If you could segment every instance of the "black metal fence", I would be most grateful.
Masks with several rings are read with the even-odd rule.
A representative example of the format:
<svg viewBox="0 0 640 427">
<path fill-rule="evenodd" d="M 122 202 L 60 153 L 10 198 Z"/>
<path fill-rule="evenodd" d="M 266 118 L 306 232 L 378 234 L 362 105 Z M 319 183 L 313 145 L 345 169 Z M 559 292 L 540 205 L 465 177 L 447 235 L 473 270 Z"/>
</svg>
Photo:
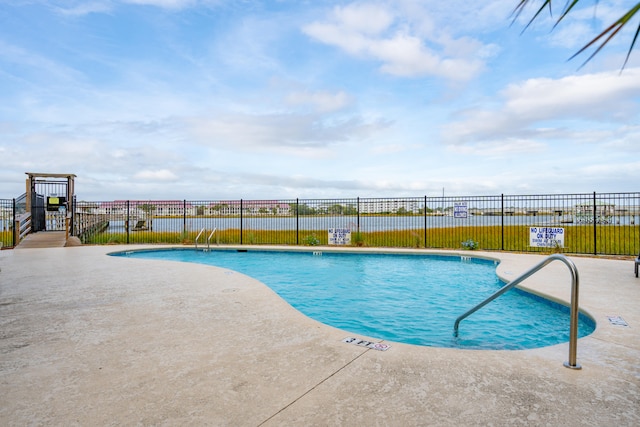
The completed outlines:
<svg viewBox="0 0 640 427">
<path fill-rule="evenodd" d="M 0 199 L 0 248 L 13 247 L 14 245 L 14 233 L 13 231 L 15 223 L 15 216 L 16 212 L 15 201 L 14 199 Z"/>
<path fill-rule="evenodd" d="M 320 245 L 345 242 L 342 238 L 347 236 L 347 245 L 378 247 L 458 248 L 534 252 L 554 252 L 619 255 L 631 255 L 640 253 L 640 193 L 590 193 L 586 194 L 473 196 L 439 197 L 257 200 L 135 201 L 80 202 L 76 204 L 73 234 L 86 243 L 102 244 L 117 243 L 251 244 Z"/>
</svg>

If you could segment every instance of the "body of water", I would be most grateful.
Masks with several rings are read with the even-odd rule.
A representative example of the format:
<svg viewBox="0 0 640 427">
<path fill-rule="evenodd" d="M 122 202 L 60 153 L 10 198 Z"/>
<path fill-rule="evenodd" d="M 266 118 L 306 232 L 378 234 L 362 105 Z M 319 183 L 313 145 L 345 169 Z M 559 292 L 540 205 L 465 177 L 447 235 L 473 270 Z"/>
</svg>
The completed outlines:
<svg viewBox="0 0 640 427">
<path fill-rule="evenodd" d="M 439 228 L 449 227 L 514 225 L 539 226 L 554 225 L 564 227 L 585 224 L 566 223 L 562 222 L 563 218 L 551 215 L 525 216 L 471 216 L 465 219 L 461 219 L 448 216 L 427 216 L 425 221 L 425 216 L 360 216 L 360 231 L 365 232 L 410 229 Z M 325 230 L 331 228 L 349 228 L 354 231 L 357 229 L 357 216 L 300 216 L 297 225 L 295 217 L 247 217 L 242 220 L 242 228 L 246 230 L 297 230 Z M 151 223 L 154 231 L 180 232 L 185 231 L 198 231 L 204 228 L 211 230 L 239 229 L 241 225 L 241 219 L 233 217 L 213 218 L 198 217 L 196 218 L 174 218 L 154 218 Z M 640 217 L 621 216 L 612 218 L 612 223 L 621 225 L 640 224 Z M 124 221 L 110 221 L 107 232 L 125 232 Z"/>
</svg>

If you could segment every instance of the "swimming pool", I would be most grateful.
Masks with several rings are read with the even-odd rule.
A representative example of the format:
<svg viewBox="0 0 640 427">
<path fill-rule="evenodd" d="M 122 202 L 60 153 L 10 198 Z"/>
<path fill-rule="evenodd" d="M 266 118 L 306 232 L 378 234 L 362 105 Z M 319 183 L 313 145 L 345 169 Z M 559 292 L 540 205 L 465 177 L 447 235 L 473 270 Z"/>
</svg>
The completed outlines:
<svg viewBox="0 0 640 427">
<path fill-rule="evenodd" d="M 351 333 L 381 339 L 425 346 L 477 349 L 529 349 L 562 343 L 569 341 L 569 313 L 566 307 L 517 289 L 509 291 L 462 322 L 458 337 L 453 337 L 453 325 L 457 317 L 499 289 L 503 284 L 495 273 L 496 261 L 455 255 L 363 254 L 327 252 L 295 252 L 223 249 L 205 252 L 192 249 L 164 249 L 120 252 L 111 255 L 199 263 L 235 270 L 259 280 L 271 288 L 296 309 L 312 318 Z M 589 335 L 595 328 L 595 322 L 581 313 L 578 328 L 579 337 Z"/>
</svg>

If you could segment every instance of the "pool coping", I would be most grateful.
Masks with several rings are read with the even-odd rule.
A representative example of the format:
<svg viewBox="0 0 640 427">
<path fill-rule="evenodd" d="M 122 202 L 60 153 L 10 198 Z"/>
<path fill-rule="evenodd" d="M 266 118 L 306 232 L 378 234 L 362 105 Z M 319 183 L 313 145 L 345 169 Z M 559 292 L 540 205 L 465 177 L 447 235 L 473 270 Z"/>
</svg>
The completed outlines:
<svg viewBox="0 0 640 427">
<path fill-rule="evenodd" d="M 154 424 L 281 425 L 285 424 L 359 425 L 368 420 L 381 425 L 504 424 L 518 422 L 526 424 L 578 424 L 603 425 L 615 419 L 617 425 L 637 425 L 640 421 L 639 313 L 640 281 L 633 276 L 633 261 L 569 256 L 580 270 L 580 307 L 598 323 L 594 333 L 578 340 L 578 358 L 582 371 L 566 370 L 567 344 L 528 350 L 456 350 L 391 343 L 391 350 L 382 352 L 342 343 L 345 333 L 304 317 L 258 281 L 209 266 L 160 265 L 165 262 L 131 259 L 124 262 L 103 259 L 106 253 L 121 250 L 173 248 L 166 245 L 125 245 L 0 251 L 0 317 L 5 333 L 1 341 L 0 382 L 5 402 L 0 410 L 0 422 L 6 425 L 51 423 Z M 496 270 L 503 280 L 510 280 L 543 259 L 541 255 L 485 252 L 384 249 L 383 253 L 421 253 L 469 256 L 501 260 Z M 570 288 L 566 267 L 553 264 L 524 283 L 525 289 L 565 302 L 569 300 Z M 329 250 L 324 247 L 305 248 L 245 246 L 240 249 L 281 250 Z M 200 315 L 211 321 L 201 331 L 186 328 Z M 607 316 L 620 316 L 629 326 L 612 325 Z M 154 331 L 150 319 L 164 323 L 166 329 Z M 357 248 L 357 252 L 375 252 L 379 249 Z M 261 345 L 246 347 L 257 339 Z M 201 301 L 192 295 L 201 291 Z"/>
</svg>

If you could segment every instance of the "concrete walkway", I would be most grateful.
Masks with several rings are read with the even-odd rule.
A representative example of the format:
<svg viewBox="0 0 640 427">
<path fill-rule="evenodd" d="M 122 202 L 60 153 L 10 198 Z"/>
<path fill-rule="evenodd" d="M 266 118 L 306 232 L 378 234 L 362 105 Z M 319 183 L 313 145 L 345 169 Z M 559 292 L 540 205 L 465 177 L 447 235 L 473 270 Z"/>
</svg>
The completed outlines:
<svg viewBox="0 0 640 427">
<path fill-rule="evenodd" d="M 0 252 L 0 426 L 47 425 L 376 426 L 522 425 L 541 426 L 640 426 L 640 280 L 633 276 L 633 261 L 573 257 L 581 278 L 580 303 L 599 323 L 595 333 L 578 341 L 578 360 L 583 370 L 567 369 L 568 344 L 523 351 L 479 351 L 432 348 L 393 343 L 386 353 L 341 342 L 351 334 L 319 323 L 300 314 L 260 282 L 228 270 L 201 265 L 105 256 L 109 251 L 134 249 L 138 246 L 85 246 Z M 556 262 L 525 282 L 526 286 L 559 299 L 570 299 L 569 273 L 565 265 Z M 541 256 L 473 252 L 502 260 L 497 272 L 506 279 L 512 278 L 539 262 Z M 629 326 L 613 325 L 607 316 L 620 316 Z"/>
</svg>

